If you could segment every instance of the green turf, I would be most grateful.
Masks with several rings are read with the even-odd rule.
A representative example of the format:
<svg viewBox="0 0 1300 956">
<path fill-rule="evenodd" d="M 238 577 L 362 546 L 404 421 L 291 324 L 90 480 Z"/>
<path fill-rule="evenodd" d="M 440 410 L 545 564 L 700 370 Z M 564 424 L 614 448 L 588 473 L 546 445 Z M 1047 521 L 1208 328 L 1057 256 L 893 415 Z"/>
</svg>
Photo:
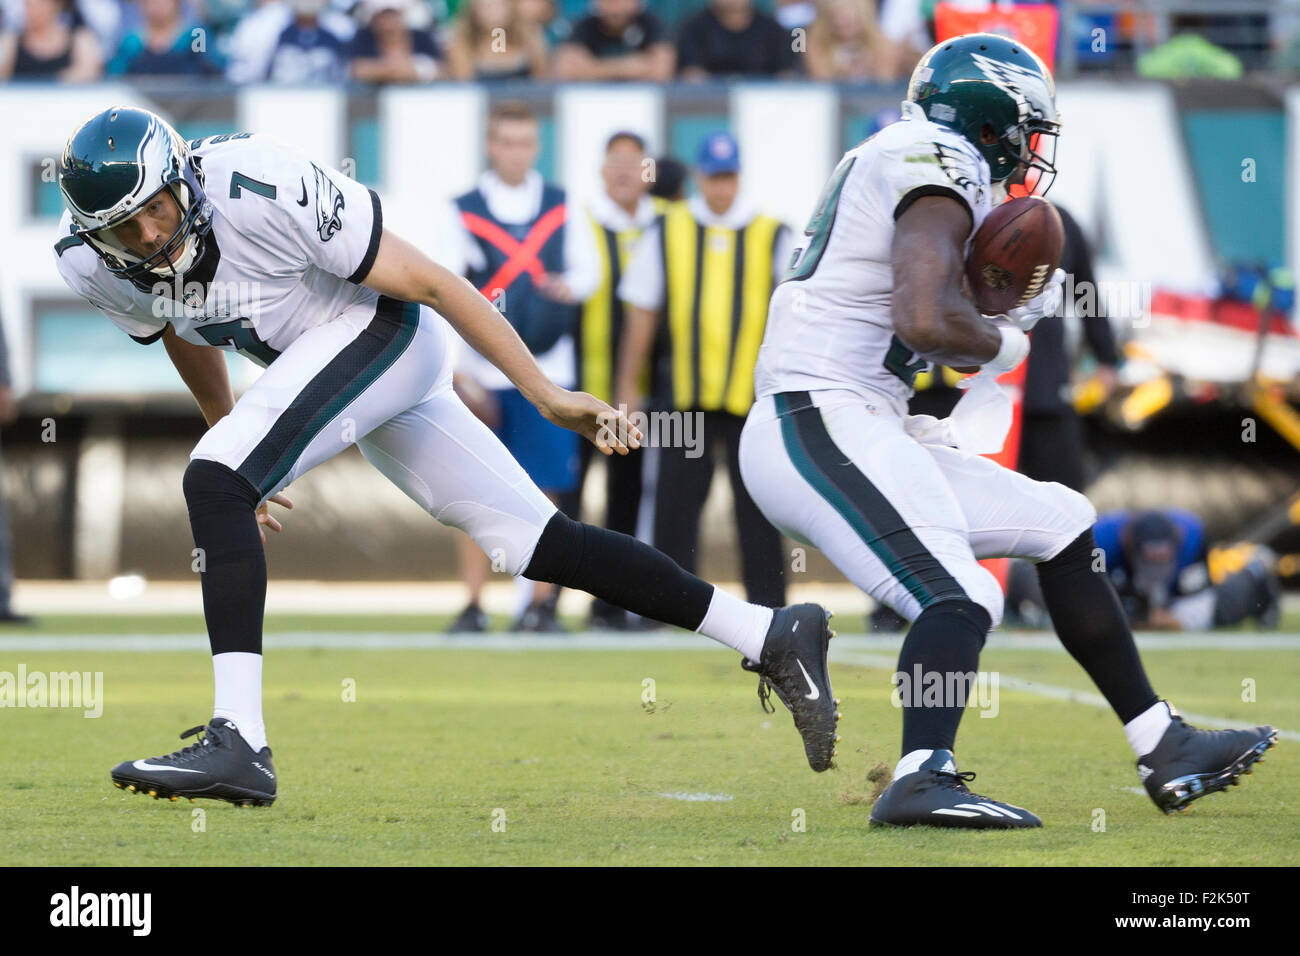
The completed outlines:
<svg viewBox="0 0 1300 956">
<path fill-rule="evenodd" d="M 1186 865 L 1293 864 L 1300 860 L 1300 812 L 1288 789 L 1300 763 L 1296 743 L 1285 739 L 1241 788 L 1200 801 L 1186 814 L 1166 818 L 1139 792 L 1132 759 L 1114 717 L 1105 710 L 1001 688 L 996 719 L 967 714 L 958 750 L 963 768 L 979 771 L 976 788 L 1039 812 L 1045 828 L 1026 832 L 868 831 L 871 768 L 895 761 L 900 712 L 890 705 L 887 671 L 837 664 L 832 673 L 845 716 L 838 769 L 819 776 L 808 770 L 788 714 L 763 715 L 754 692 L 755 681 L 725 652 L 569 652 L 278 650 L 266 660 L 266 711 L 280 778 L 280 800 L 270 809 L 241 809 L 209 801 L 169 804 L 111 789 L 107 771 L 117 760 L 154 755 L 181 745 L 174 735 L 204 718 L 211 691 L 210 665 L 202 653 L 8 652 L 0 645 L 0 669 L 103 671 L 106 703 L 99 719 L 59 709 L 3 709 L 5 771 L 0 787 L 0 865 L 263 864 L 1012 864 Z M 1291 654 L 1274 651 L 1165 651 L 1146 656 L 1157 687 L 1187 710 L 1300 729 L 1300 685 Z M 1000 674 L 1087 690 L 1088 683 L 1064 654 L 992 649 L 981 665 Z M 1258 703 L 1241 702 L 1241 679 L 1256 678 Z M 645 678 L 656 681 L 656 706 L 642 705 Z M 343 701 L 344 680 L 355 680 L 356 702 Z M 731 799 L 684 801 L 671 794 L 709 795 Z M 497 810 L 504 812 L 504 832 L 492 830 Z M 206 829 L 193 832 L 200 807 Z"/>
</svg>

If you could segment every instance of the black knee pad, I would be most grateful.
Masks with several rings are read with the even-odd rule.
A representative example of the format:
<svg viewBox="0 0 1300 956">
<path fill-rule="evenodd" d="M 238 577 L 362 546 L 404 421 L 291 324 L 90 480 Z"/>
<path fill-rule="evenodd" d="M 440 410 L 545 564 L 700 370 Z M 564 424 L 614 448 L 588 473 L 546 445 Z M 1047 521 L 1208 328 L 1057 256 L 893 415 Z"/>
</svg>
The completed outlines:
<svg viewBox="0 0 1300 956">
<path fill-rule="evenodd" d="M 1085 570 L 1091 571 L 1097 554 L 1097 547 L 1091 526 L 1052 558 L 1038 563 L 1036 567 L 1040 579 L 1057 577 Z"/>
<path fill-rule="evenodd" d="M 527 568 L 522 572 L 523 576 L 531 580 L 558 584 L 563 587 L 570 587 L 573 583 L 573 577 L 581 561 L 584 544 L 584 525 L 570 518 L 558 509 L 549 520 L 535 546 Z"/>
<path fill-rule="evenodd" d="M 912 631 L 921 626 L 921 633 L 929 632 L 933 629 L 938 632 L 963 632 L 969 634 L 979 633 L 979 645 L 982 650 L 993 621 L 987 610 L 980 605 L 968 600 L 946 600 L 926 607 L 912 624 Z"/>
<path fill-rule="evenodd" d="M 192 459 L 183 476 L 182 487 L 191 518 L 200 513 L 246 506 L 250 511 L 256 507 L 260 498 L 258 490 L 246 479 L 224 464 L 204 459 Z"/>
</svg>

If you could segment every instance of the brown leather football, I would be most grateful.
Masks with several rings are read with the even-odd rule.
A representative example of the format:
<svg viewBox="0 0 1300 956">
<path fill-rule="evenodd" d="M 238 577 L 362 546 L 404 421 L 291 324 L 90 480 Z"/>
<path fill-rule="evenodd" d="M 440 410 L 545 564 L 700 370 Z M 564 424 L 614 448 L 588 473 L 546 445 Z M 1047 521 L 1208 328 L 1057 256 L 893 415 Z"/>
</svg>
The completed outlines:
<svg viewBox="0 0 1300 956">
<path fill-rule="evenodd" d="M 1059 264 L 1063 250 L 1064 232 L 1060 215 L 1051 203 L 1039 197 L 1021 197 L 1007 201 L 992 210 L 981 225 L 972 241 L 966 267 L 966 275 L 979 312 L 990 315 L 1002 314 L 1032 298 L 1040 292 Z"/>
</svg>

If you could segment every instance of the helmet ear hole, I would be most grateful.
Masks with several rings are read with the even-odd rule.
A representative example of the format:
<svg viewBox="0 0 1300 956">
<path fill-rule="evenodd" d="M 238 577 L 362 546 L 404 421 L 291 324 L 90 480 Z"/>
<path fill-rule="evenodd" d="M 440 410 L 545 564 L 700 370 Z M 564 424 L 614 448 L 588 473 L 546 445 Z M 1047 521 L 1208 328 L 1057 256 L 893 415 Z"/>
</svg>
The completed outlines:
<svg viewBox="0 0 1300 956">
<path fill-rule="evenodd" d="M 991 124 L 985 123 L 981 129 L 980 134 L 981 142 L 987 145 L 993 145 L 998 142 L 998 138 L 996 132 Z"/>
</svg>

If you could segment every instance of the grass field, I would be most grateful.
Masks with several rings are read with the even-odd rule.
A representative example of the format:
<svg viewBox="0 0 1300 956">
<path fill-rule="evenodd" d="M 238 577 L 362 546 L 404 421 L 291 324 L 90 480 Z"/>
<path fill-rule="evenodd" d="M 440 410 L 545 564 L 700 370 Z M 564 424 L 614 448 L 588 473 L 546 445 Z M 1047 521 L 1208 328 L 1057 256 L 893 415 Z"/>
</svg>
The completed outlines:
<svg viewBox="0 0 1300 956">
<path fill-rule="evenodd" d="M 45 618 L 39 630 L 0 635 L 0 670 L 103 672 L 104 708 L 98 720 L 71 709 L 0 709 L 5 771 L 0 784 L 0 865 L 266 864 L 903 864 L 1293 865 L 1300 861 L 1300 808 L 1290 791 L 1300 764 L 1300 686 L 1294 638 L 1224 648 L 1170 645 L 1144 654 L 1155 685 L 1185 712 L 1279 727 L 1288 733 L 1262 766 L 1237 789 L 1196 802 L 1188 813 L 1166 818 L 1139 790 L 1131 754 L 1110 711 L 1067 696 L 1093 688 L 1052 638 L 993 641 L 980 664 L 1001 678 L 996 718 L 968 711 L 960 739 L 960 766 L 979 772 L 974 788 L 1033 809 L 1045 820 L 1043 830 L 1018 832 L 880 831 L 866 828 L 875 767 L 895 762 L 900 716 L 889 700 L 892 649 L 866 641 L 838 641 L 831 675 L 845 715 L 838 768 L 820 776 L 809 771 L 787 712 L 763 715 L 755 695 L 756 678 L 741 671 L 735 655 L 697 637 L 655 638 L 666 647 L 580 649 L 582 641 L 550 640 L 523 651 L 468 642 L 448 647 L 365 649 L 362 644 L 436 633 L 429 619 L 280 617 L 268 622 L 265 705 L 281 790 L 274 808 L 241 809 L 210 801 L 169 803 L 114 790 L 107 776 L 113 763 L 179 748 L 178 733 L 208 717 L 211 671 L 204 648 L 150 652 L 54 648 L 78 635 L 199 635 L 201 623 L 192 617 Z M 333 639 L 338 647 L 286 646 L 313 634 Z M 1241 701 L 1245 679 L 1255 680 L 1256 703 Z M 643 701 L 646 678 L 654 680 L 655 704 Z M 344 700 L 348 680 L 355 683 L 355 701 Z"/>
</svg>

